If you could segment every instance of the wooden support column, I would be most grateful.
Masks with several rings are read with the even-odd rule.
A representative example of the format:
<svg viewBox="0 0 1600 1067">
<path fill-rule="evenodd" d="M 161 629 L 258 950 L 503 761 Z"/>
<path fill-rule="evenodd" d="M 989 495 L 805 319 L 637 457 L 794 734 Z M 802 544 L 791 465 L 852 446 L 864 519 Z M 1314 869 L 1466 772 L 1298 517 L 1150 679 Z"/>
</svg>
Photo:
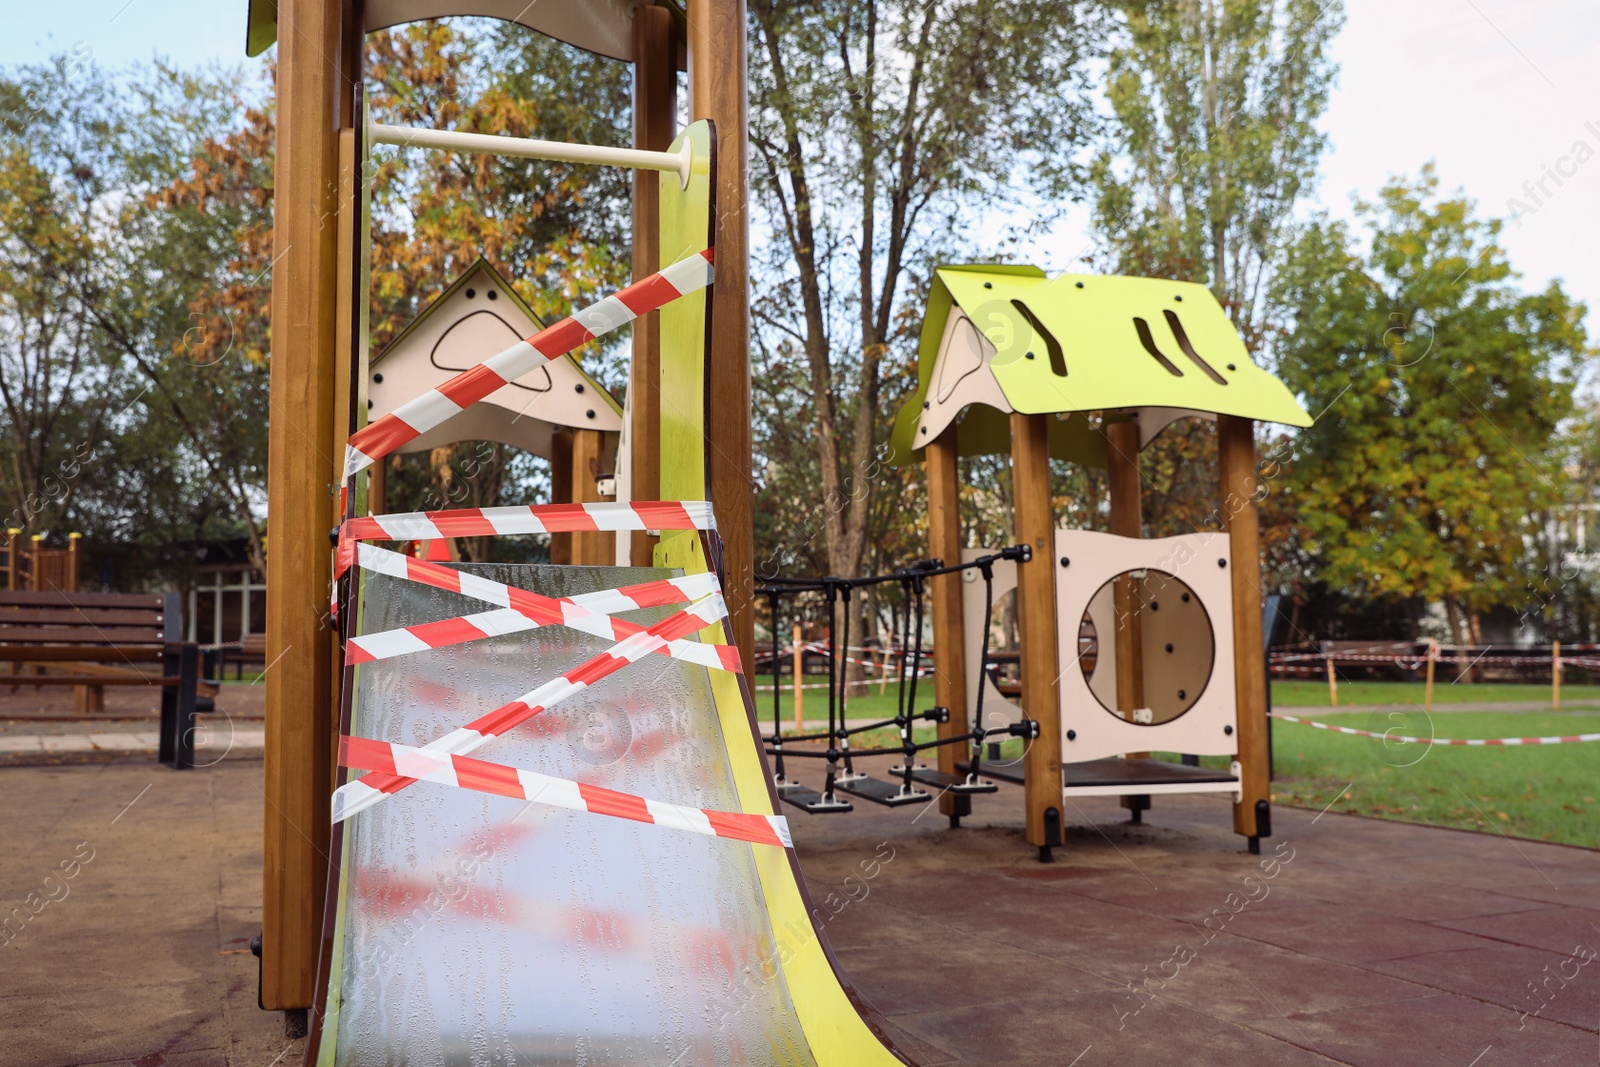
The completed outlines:
<svg viewBox="0 0 1600 1067">
<path fill-rule="evenodd" d="M 80 569 L 81 565 L 80 546 L 82 534 L 77 532 L 73 532 L 68 534 L 68 545 L 66 561 L 67 568 L 65 578 L 65 590 L 74 593 L 80 591 Z M 103 696 L 103 687 L 100 691 Z"/>
<path fill-rule="evenodd" d="M 303 1010 L 313 1002 L 328 858 L 332 660 L 327 601 L 331 578 L 329 531 L 337 520 L 337 486 L 329 478 L 336 437 L 336 306 L 341 285 L 337 260 L 339 170 L 338 131 L 349 124 L 350 93 L 359 79 L 360 24 L 351 2 L 280 0 L 278 5 L 277 134 L 274 182 L 274 226 L 267 530 L 273 558 L 267 573 L 265 732 L 264 783 L 262 1007 Z"/>
<path fill-rule="evenodd" d="M 1109 532 L 1123 536 L 1137 538 L 1142 536 L 1142 479 L 1140 465 L 1140 431 L 1137 421 L 1107 423 L 1105 430 L 1108 446 Z M 1115 637 L 1117 706 L 1131 721 L 1133 710 L 1146 707 L 1143 687 L 1142 626 L 1139 595 L 1133 578 L 1119 578 L 1113 590 L 1116 625 Z M 1137 813 L 1149 807 L 1148 795 L 1119 797 L 1121 806 Z M 1126 753 L 1128 758 L 1148 758 L 1149 752 Z"/>
<path fill-rule="evenodd" d="M 577 503 L 599 502 L 598 479 L 602 449 L 602 434 L 600 430 L 574 429 L 571 434 L 569 489 L 571 501 Z M 571 534 L 571 564 L 581 566 L 611 565 L 615 562 L 614 532 L 583 531 Z"/>
<path fill-rule="evenodd" d="M 1060 704 L 1059 700 L 1053 506 L 1051 497 L 1049 459 L 1049 416 L 1013 413 L 1010 417 L 1012 445 L 1012 473 L 1016 542 L 1031 546 L 1032 560 L 1018 565 L 1017 588 L 1021 658 L 1022 707 L 1026 715 L 1039 723 L 1040 736 L 1029 744 L 1025 760 L 1026 839 L 1042 849 L 1058 844 L 1062 801 Z"/>
<path fill-rule="evenodd" d="M 552 432 L 550 461 L 552 490 L 551 503 L 570 503 L 575 501 L 572 473 L 573 469 L 574 431 L 565 427 Z M 561 565 L 570 565 L 574 562 L 573 551 L 573 535 L 569 533 L 552 533 L 550 537 L 550 563 Z"/>
<path fill-rule="evenodd" d="M 710 119 L 716 127 L 718 172 L 715 194 L 715 279 L 712 292 L 707 423 L 711 499 L 724 546 L 725 592 L 731 617 L 731 628 L 747 677 L 754 674 L 753 480 L 751 474 L 751 407 L 749 351 L 746 70 L 746 8 L 744 0 L 689 0 L 687 10 L 692 119 Z"/>
<path fill-rule="evenodd" d="M 364 407 L 367 370 L 364 360 L 364 306 L 368 296 L 362 269 L 365 232 L 361 213 L 365 202 L 360 141 L 354 128 L 348 125 L 338 133 L 339 170 L 336 266 L 338 285 L 335 311 L 336 342 L 333 397 L 332 446 L 328 451 L 328 476 L 332 485 L 343 487 L 343 461 L 348 435 L 357 425 L 358 406 Z M 338 752 L 344 676 L 343 646 L 337 626 L 330 626 L 330 692 L 328 744 L 329 754 L 329 793 L 338 785 Z M 383 491 L 390 457 L 384 457 L 370 467 L 367 488 L 369 509 L 373 490 Z M 336 522 L 345 518 L 341 512 L 334 517 Z"/>
<path fill-rule="evenodd" d="M 1228 532 L 1231 557 L 1238 753 L 1241 770 L 1241 801 L 1233 807 L 1235 832 L 1252 837 L 1257 836 L 1255 802 L 1269 798 L 1269 743 L 1266 714 L 1266 683 L 1261 658 L 1263 654 L 1261 581 L 1255 440 L 1252 420 L 1219 414 L 1217 430 L 1219 446 L 1220 490 L 1224 528 Z"/>
<path fill-rule="evenodd" d="M 950 710 L 950 721 L 937 727 L 939 737 L 953 736 L 969 729 L 967 718 L 968 698 L 962 600 L 962 574 L 951 574 L 933 578 L 930 582 L 933 626 L 935 703 Z M 923 450 L 929 514 L 929 555 L 951 565 L 961 562 L 962 534 L 959 510 L 959 476 L 956 428 L 953 424 Z M 956 818 L 971 813 L 971 797 L 946 792 L 940 798 L 941 813 Z M 959 751 L 955 743 L 938 748 L 938 767 L 943 773 L 954 774 Z"/>
<path fill-rule="evenodd" d="M 374 515 L 386 514 L 388 472 L 393 457 L 386 457 L 372 465 L 368 491 L 368 513 Z"/>
<path fill-rule="evenodd" d="M 635 7 L 633 29 L 634 66 L 633 133 L 635 148 L 660 151 L 669 149 L 675 132 L 677 79 L 674 58 L 676 43 L 672 16 L 665 6 Z M 660 338 L 659 315 L 653 312 L 637 318 L 632 325 L 632 362 L 630 382 L 631 423 L 629 428 L 632 498 L 650 502 L 660 498 Z M 659 175 L 654 171 L 635 170 L 633 184 L 632 277 L 641 279 L 660 269 L 659 198 Z M 641 531 L 632 534 L 630 557 L 634 566 L 650 566 L 655 538 Z"/>
</svg>

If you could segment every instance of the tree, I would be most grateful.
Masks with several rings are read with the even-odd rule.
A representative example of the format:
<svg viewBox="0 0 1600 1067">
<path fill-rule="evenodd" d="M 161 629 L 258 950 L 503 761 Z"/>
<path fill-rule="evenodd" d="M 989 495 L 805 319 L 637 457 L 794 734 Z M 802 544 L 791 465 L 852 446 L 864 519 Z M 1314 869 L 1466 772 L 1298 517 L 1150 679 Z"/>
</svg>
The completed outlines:
<svg viewBox="0 0 1600 1067">
<path fill-rule="evenodd" d="M 1564 498 L 1560 429 L 1572 412 L 1573 381 L 1593 354 L 1582 321 L 1584 310 L 1554 282 L 1539 293 L 1522 293 L 1497 239 L 1502 223 L 1478 218 L 1470 200 L 1438 197 L 1438 181 L 1429 167 L 1416 180 L 1393 179 L 1372 203 L 1357 204 L 1360 218 L 1373 235 L 1364 254 L 1357 254 L 1346 226 L 1320 219 L 1299 238 L 1274 286 L 1273 299 L 1293 311 L 1293 329 L 1279 347 L 1280 372 L 1318 418 L 1299 438 L 1285 478 L 1307 532 L 1306 548 L 1327 583 L 1361 596 L 1415 596 L 1444 604 L 1456 644 L 1481 642 L 1480 615 L 1493 606 L 1515 604 L 1539 577 L 1532 548 L 1544 519 Z"/>
<path fill-rule="evenodd" d="M 753 244 L 759 287 L 753 303 L 757 381 L 765 400 L 755 413 L 758 470 L 766 470 L 758 508 L 758 571 L 767 574 L 798 564 L 845 576 L 860 575 L 874 537 L 874 499 L 891 488 L 897 501 L 905 485 L 887 473 L 876 452 L 887 427 L 885 360 L 911 366 L 920 293 L 934 264 L 955 258 L 994 255 L 994 243 L 976 226 L 988 210 L 1016 199 L 1013 183 L 1059 199 L 1071 174 L 1070 160 L 1091 122 L 1080 63 L 1088 33 L 1078 4 L 1035 0 L 908 2 L 904 0 L 752 0 L 750 93 L 753 202 L 766 236 Z"/>
<path fill-rule="evenodd" d="M 81 487 L 81 463 L 100 444 L 115 401 L 103 388 L 117 368 L 94 343 L 72 280 L 96 255 L 100 226 L 96 216 L 108 191 L 99 163 L 105 158 L 88 126 L 102 136 L 115 132 L 101 111 L 107 102 L 92 83 L 82 95 L 66 96 L 67 64 L 65 59 L 49 67 L 26 70 L 0 84 L 0 115 L 7 137 L 0 149 L 0 399 L 9 454 L 0 471 L 0 485 L 11 508 L 6 526 L 49 529 L 70 512 L 72 498 Z"/>
<path fill-rule="evenodd" d="M 372 211 L 370 346 L 377 352 L 480 255 L 497 265 L 538 314 L 551 321 L 625 283 L 629 272 L 628 177 L 624 171 L 496 157 L 380 149 L 367 173 Z M 365 65 L 368 106 L 377 122 L 614 145 L 628 144 L 631 101 L 627 67 L 512 25 L 450 19 L 411 24 L 368 35 Z M 189 304 L 207 336 L 230 336 L 248 327 L 250 357 L 264 362 L 270 281 L 273 111 L 266 107 L 246 110 L 239 126 L 194 152 L 189 174 L 162 194 L 167 205 L 212 213 L 245 199 L 261 210 L 247 223 L 240 219 L 228 264 Z M 423 454 L 393 457 L 389 504 L 404 507 L 493 506 L 549 483 L 547 470 L 495 442 L 464 442 Z M 596 377 L 614 389 L 626 381 L 615 338 L 586 356 Z M 461 542 L 469 559 L 486 556 L 491 546 L 482 538 Z"/>
<path fill-rule="evenodd" d="M 372 341 L 375 351 L 409 322 L 429 300 L 481 255 L 500 267 L 538 314 L 550 321 L 626 283 L 630 275 L 629 171 L 486 155 L 379 150 L 373 174 Z M 631 145 L 631 84 L 627 65 L 579 50 L 513 24 L 434 20 L 372 34 L 367 45 L 366 83 L 375 122 L 616 146 Z M 614 360 L 596 360 L 603 379 L 624 380 Z M 616 339 L 604 351 L 616 353 Z"/>
<path fill-rule="evenodd" d="M 1297 206 L 1311 188 L 1326 140 L 1315 124 L 1326 105 L 1335 70 L 1326 47 L 1343 22 L 1339 0 L 1184 0 L 1163 4 L 1120 0 L 1111 5 L 1118 25 L 1108 57 L 1106 98 L 1115 122 L 1091 169 L 1098 248 L 1090 261 L 1113 272 L 1200 282 L 1208 286 L 1229 314 L 1255 360 L 1265 360 L 1284 313 L 1270 300 L 1270 281 L 1281 267 Z M 1152 537 L 1178 534 L 1216 525 L 1218 473 L 1214 425 L 1197 419 L 1172 424 L 1143 454 L 1146 524 Z M 1262 509 L 1263 537 L 1270 575 L 1298 592 L 1298 531 L 1281 495 L 1273 495 Z"/>
<path fill-rule="evenodd" d="M 6 370 L 0 385 L 12 454 L 4 487 L 15 501 L 14 524 L 48 529 L 64 524 L 81 529 L 102 553 L 114 545 L 167 545 L 221 532 L 254 531 L 250 494 L 265 456 L 251 451 L 251 435 L 238 433 L 233 418 L 248 426 L 264 417 L 264 384 L 198 357 L 198 331 L 185 306 L 211 267 L 211 253 L 232 243 L 233 218 L 171 212 L 149 195 L 174 179 L 199 141 L 234 120 L 240 78 L 223 75 L 181 76 L 159 65 L 114 77 L 71 55 L 44 66 L 18 69 L 0 82 L 0 111 L 8 136 L 0 170 L 1 199 L 0 346 Z"/>
<path fill-rule="evenodd" d="M 1265 287 L 1281 258 L 1284 237 L 1297 203 L 1313 182 L 1327 138 L 1314 125 L 1326 105 L 1335 70 L 1325 48 L 1343 21 L 1338 0 L 1180 0 L 1172 3 L 1114 2 L 1120 28 L 1108 58 L 1106 97 L 1117 124 L 1093 166 L 1096 226 L 1115 271 L 1206 283 L 1225 307 L 1254 354 L 1273 323 Z"/>
</svg>

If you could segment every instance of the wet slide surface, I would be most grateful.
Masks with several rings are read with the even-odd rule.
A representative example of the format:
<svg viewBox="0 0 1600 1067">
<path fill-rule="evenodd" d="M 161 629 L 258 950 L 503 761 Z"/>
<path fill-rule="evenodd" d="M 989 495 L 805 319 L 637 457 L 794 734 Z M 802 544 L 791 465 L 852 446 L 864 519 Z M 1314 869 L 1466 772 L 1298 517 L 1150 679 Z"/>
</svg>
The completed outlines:
<svg viewBox="0 0 1600 1067">
<path fill-rule="evenodd" d="M 782 947 L 797 936 L 816 954 L 816 932 L 797 929 L 792 906 L 780 930 L 770 911 L 776 884 L 794 875 L 785 850 L 422 781 L 349 818 L 336 838 L 342 857 L 322 1024 L 311 1062 L 333 1065 L 677 1065 L 896 1062 L 870 1035 L 834 981 L 819 1007 L 814 964 L 799 982 L 798 996 L 812 1000 L 809 1020 L 797 1008 L 794 972 L 808 955 Z M 720 811 L 756 810 L 735 781 L 755 751 L 750 735 L 726 736 L 714 689 L 732 677 L 664 655 L 648 655 L 482 747 L 475 758 L 641 796 Z M 364 664 L 357 669 L 349 734 L 420 747 L 605 650 L 612 642 L 561 626 L 548 626 Z M 482 600 L 368 572 L 361 577 L 361 632 L 372 633 L 482 611 Z M 463 565 L 460 569 L 551 596 L 571 596 L 674 575 L 665 569 Z M 675 608 L 634 610 L 618 616 L 648 626 Z M 792 905 L 797 888 L 777 886 Z"/>
</svg>

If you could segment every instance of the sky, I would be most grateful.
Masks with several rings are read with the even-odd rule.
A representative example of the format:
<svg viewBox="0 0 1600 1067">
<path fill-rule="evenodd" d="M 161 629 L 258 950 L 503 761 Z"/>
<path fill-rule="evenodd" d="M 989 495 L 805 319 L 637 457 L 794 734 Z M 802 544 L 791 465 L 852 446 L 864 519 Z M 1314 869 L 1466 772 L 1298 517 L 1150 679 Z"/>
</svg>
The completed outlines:
<svg viewBox="0 0 1600 1067">
<path fill-rule="evenodd" d="M 1352 218 L 1351 196 L 1371 198 L 1390 175 L 1414 175 L 1431 159 L 1445 192 L 1463 191 L 1485 215 L 1522 218 L 1508 224 L 1502 239 L 1527 288 L 1539 288 L 1556 278 L 1593 309 L 1600 304 L 1600 80 L 1600 4 L 1590 0 L 1346 0 L 1346 24 L 1332 46 L 1341 75 L 1321 124 L 1331 140 L 1315 200 L 1337 217 Z M 243 63 L 246 0 L 81 0 L 71 3 L 12 5 L 6 34 L 0 36 L 0 65 L 37 61 L 52 53 L 91 50 L 95 62 L 115 67 L 160 54 L 182 65 Z M 1085 216 L 1077 212 L 1034 246 L 1040 265 L 1055 270 L 1084 268 L 1071 262 L 1086 249 Z"/>
</svg>

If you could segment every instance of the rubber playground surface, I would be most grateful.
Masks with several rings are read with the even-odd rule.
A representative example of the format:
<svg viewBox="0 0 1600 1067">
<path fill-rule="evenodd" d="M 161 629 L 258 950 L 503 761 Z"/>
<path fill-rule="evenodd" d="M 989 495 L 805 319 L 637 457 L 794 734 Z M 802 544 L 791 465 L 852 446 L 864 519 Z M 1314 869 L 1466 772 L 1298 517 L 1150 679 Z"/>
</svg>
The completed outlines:
<svg viewBox="0 0 1600 1067">
<path fill-rule="evenodd" d="M 845 975 L 888 1022 L 894 1042 L 917 1064 L 1473 1064 L 1584 1064 L 1600 1059 L 1600 969 L 1589 965 L 1600 944 L 1600 852 L 1279 806 L 1260 857 L 1245 854 L 1221 799 L 1157 798 L 1143 825 L 1130 825 L 1114 800 L 1081 800 L 1067 811 L 1068 843 L 1051 866 L 1039 864 L 1020 836 L 1020 797 L 1011 789 L 975 800 L 976 814 L 954 833 L 935 809 L 858 807 L 851 815 L 791 818 L 803 871 Z M 280 1015 L 256 1009 L 256 962 L 246 947 L 260 925 L 261 763 L 236 756 L 199 772 L 172 773 L 142 755 L 93 765 L 0 767 L 0 802 L 16 832 L 0 865 L 7 908 L 23 907 L 27 920 L 0 945 L 0 1018 L 7 1064 L 266 1065 L 299 1062 L 303 1043 L 283 1039 Z"/>
</svg>

